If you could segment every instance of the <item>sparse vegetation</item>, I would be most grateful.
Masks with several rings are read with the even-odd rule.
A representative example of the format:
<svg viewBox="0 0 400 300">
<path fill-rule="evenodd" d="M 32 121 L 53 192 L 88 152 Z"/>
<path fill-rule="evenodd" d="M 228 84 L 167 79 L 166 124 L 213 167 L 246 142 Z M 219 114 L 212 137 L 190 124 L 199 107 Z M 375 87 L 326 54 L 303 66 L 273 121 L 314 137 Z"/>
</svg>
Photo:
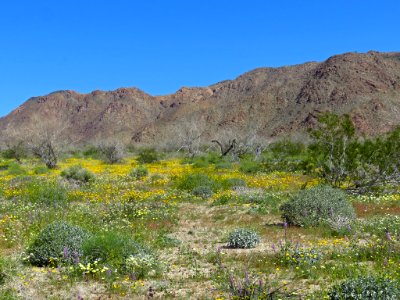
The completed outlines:
<svg viewBox="0 0 400 300">
<path fill-rule="evenodd" d="M 78 291 L 85 291 L 84 297 L 139 298 L 180 299 L 368 299 L 365 293 L 381 293 L 382 299 L 391 299 L 400 281 L 399 265 L 400 261 L 400 196 L 397 180 L 377 181 L 367 189 L 355 186 L 354 172 L 348 172 L 335 183 L 335 174 L 322 167 L 322 161 L 331 164 L 322 150 L 318 152 L 315 144 L 310 146 L 284 141 L 271 144 L 255 156 L 251 152 L 237 155 L 237 149 L 222 157 L 219 153 L 200 153 L 196 145 L 196 155 L 164 154 L 145 150 L 141 156 L 126 156 L 118 163 L 107 162 L 98 156 L 98 149 L 90 148 L 88 152 L 72 151 L 58 157 L 57 168 L 49 169 L 40 160 L 27 156 L 17 163 L 15 158 L 0 158 L 0 298 L 9 299 L 45 298 L 50 294 L 56 299 L 78 297 Z M 393 161 L 397 142 L 394 133 L 381 139 L 378 149 L 385 149 Z M 370 158 L 373 175 L 380 160 L 373 154 Z M 382 166 L 391 177 L 397 174 L 393 163 L 387 170 L 383 161 Z M 357 152 L 357 165 L 366 169 L 361 153 Z M 347 163 L 338 162 L 338 166 L 349 170 Z M 356 145 L 367 145 L 367 138 Z M 373 149 L 378 141 L 370 142 Z"/>
</svg>

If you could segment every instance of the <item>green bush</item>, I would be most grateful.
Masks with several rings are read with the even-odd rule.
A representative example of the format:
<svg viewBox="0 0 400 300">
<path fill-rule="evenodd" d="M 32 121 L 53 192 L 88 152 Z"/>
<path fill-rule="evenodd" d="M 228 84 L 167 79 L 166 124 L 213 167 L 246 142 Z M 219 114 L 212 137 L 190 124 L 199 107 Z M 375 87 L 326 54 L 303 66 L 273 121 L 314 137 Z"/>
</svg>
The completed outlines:
<svg viewBox="0 0 400 300">
<path fill-rule="evenodd" d="M 5 264 L 4 260 L 0 257 L 0 287 L 5 281 L 7 276 L 5 268 Z"/>
<path fill-rule="evenodd" d="M 195 196 L 200 197 L 204 199 L 210 198 L 211 197 L 213 193 L 210 186 L 197 186 L 199 187 L 195 187 L 192 191 L 192 194 Z"/>
<path fill-rule="evenodd" d="M 302 190 L 290 200 L 281 206 L 282 216 L 289 224 L 303 226 L 315 226 L 337 220 L 338 218 L 352 220 L 355 218 L 355 211 L 352 205 L 347 199 L 346 194 L 342 191 L 328 186 L 322 185 L 305 190 Z"/>
<path fill-rule="evenodd" d="M 148 169 L 144 166 L 138 166 L 138 167 L 132 170 L 129 175 L 133 178 L 137 180 L 143 179 L 142 178 L 147 176 L 149 172 L 148 173 Z"/>
<path fill-rule="evenodd" d="M 157 161 L 160 159 L 159 155 L 156 150 L 151 148 L 146 148 L 148 149 L 143 149 L 139 152 L 138 156 L 137 161 L 142 164 L 148 163 L 152 163 Z"/>
<path fill-rule="evenodd" d="M 100 261 L 105 266 L 112 269 L 116 269 L 122 273 L 135 273 L 135 277 L 142 277 L 146 276 L 150 269 L 156 269 L 157 260 L 152 252 L 134 240 L 127 236 L 110 232 L 106 232 L 92 237 L 84 243 L 83 248 L 84 258 L 90 262 Z"/>
<path fill-rule="evenodd" d="M 229 234 L 228 241 L 228 247 L 231 248 L 255 248 L 260 242 L 260 236 L 254 231 L 249 229 L 239 228 L 241 229 L 236 229 Z"/>
<path fill-rule="evenodd" d="M 23 190 L 23 199 L 29 202 L 34 203 L 41 204 L 49 206 L 62 206 L 66 204 L 68 200 L 68 196 L 67 189 L 62 185 L 56 181 L 34 180 L 27 183 Z"/>
<path fill-rule="evenodd" d="M 215 168 L 218 169 L 230 169 L 232 167 L 232 163 L 229 161 L 221 159 L 219 162 L 215 163 Z"/>
<path fill-rule="evenodd" d="M 332 287 L 329 291 L 329 299 L 334 300 L 365 300 L 369 299 L 374 300 L 391 300 L 400 299 L 400 286 L 396 281 L 383 278 L 379 277 L 374 277 L 370 276 L 368 277 L 361 277 L 354 279 L 348 279 L 341 283 Z"/>
<path fill-rule="evenodd" d="M 3 151 L 2 150 L 1 156 L 6 159 L 14 159 L 18 162 L 22 161 L 20 160 L 27 157 L 26 153 L 27 155 L 26 147 L 22 141 L 20 141 L 14 144 L 15 145 L 8 146 L 8 148 Z"/>
<path fill-rule="evenodd" d="M 240 178 L 228 178 L 222 182 L 224 189 L 229 189 L 241 187 L 246 187 L 247 185 L 245 180 Z"/>
<path fill-rule="evenodd" d="M 38 266 L 45 266 L 53 262 L 57 263 L 58 261 L 67 262 L 71 262 L 82 255 L 82 245 L 89 237 L 89 233 L 77 226 L 74 226 L 64 222 L 56 222 L 49 225 L 42 230 L 27 250 L 29 262 L 33 265 Z"/>
<path fill-rule="evenodd" d="M 105 163 L 112 164 L 120 163 L 123 159 L 124 155 L 124 150 L 122 146 L 118 144 L 108 143 L 101 145 L 98 147 L 98 151 L 100 155 L 100 157 Z"/>
<path fill-rule="evenodd" d="M 205 174 L 199 173 L 195 173 L 191 174 L 187 174 L 177 180 L 177 188 L 183 190 L 189 191 L 192 192 L 195 188 L 202 187 L 208 187 L 213 191 L 215 191 L 221 187 L 219 183 L 217 182 L 212 178 Z"/>
<path fill-rule="evenodd" d="M 34 174 L 39 175 L 48 173 L 50 170 L 45 166 L 38 166 L 34 168 L 33 171 Z"/>
<path fill-rule="evenodd" d="M 259 172 L 261 169 L 261 165 L 257 162 L 253 160 L 249 159 L 244 159 L 240 161 L 240 163 L 239 170 L 244 173 L 251 174 L 253 174 Z"/>
<path fill-rule="evenodd" d="M 200 157 L 196 157 L 192 159 L 191 160 L 192 164 L 194 168 L 205 168 L 209 166 L 210 165 L 210 161 L 209 161 L 207 156 L 198 156 Z"/>
<path fill-rule="evenodd" d="M 89 157 L 92 158 L 97 159 L 101 157 L 101 153 L 98 147 L 92 146 L 90 146 L 85 149 L 84 149 L 82 153 L 84 157 L 89 158 Z"/>
<path fill-rule="evenodd" d="M 11 162 L 8 166 L 8 175 L 12 175 L 16 176 L 21 175 L 26 175 L 27 173 L 25 169 L 19 164 L 15 162 Z"/>
<path fill-rule="evenodd" d="M 62 171 L 60 175 L 65 178 L 69 180 L 72 180 L 77 181 L 83 183 L 88 183 L 94 181 L 95 177 L 93 173 L 79 165 L 75 165 L 68 168 Z"/>
</svg>

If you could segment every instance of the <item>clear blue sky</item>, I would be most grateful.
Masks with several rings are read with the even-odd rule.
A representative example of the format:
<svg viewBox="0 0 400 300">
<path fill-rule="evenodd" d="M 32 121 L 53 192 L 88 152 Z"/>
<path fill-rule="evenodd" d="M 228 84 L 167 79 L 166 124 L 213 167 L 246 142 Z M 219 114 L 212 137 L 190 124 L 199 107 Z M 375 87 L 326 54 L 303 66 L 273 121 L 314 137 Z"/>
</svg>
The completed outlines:
<svg viewBox="0 0 400 300">
<path fill-rule="evenodd" d="M 203 86 L 227 79 L 231 79 L 256 67 L 289 65 L 309 61 L 322 61 L 331 55 L 350 51 L 365 52 L 369 50 L 386 51 L 400 51 L 400 1 L 339 0 L 331 1 L 315 0 L 281 1 L 189 0 L 97 1 L 83 0 L 25 1 L 0 1 L 0 116 L 6 114 L 32 96 L 44 95 L 56 90 L 71 89 L 80 92 L 88 92 L 96 89 L 109 90 L 121 87 L 137 87 L 154 95 L 172 93 L 182 86 Z"/>
</svg>

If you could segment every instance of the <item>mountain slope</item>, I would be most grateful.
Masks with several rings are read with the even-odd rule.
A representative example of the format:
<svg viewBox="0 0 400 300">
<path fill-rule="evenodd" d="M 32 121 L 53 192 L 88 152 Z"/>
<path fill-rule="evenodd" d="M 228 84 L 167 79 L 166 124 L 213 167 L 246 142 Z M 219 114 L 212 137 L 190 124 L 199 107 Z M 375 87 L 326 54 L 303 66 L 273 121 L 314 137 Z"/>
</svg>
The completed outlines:
<svg viewBox="0 0 400 300">
<path fill-rule="evenodd" d="M 28 138 L 35 131 L 49 129 L 56 132 L 64 139 L 69 139 L 77 143 L 94 143 L 106 140 L 116 140 L 126 143 L 177 145 L 186 132 L 196 130 L 201 136 L 203 143 L 219 137 L 234 136 L 239 138 L 254 135 L 264 138 L 303 133 L 306 128 L 314 125 L 319 112 L 330 111 L 341 114 L 349 112 L 361 134 L 374 135 L 386 132 L 400 124 L 400 53 L 387 53 L 369 52 L 365 54 L 349 53 L 334 56 L 321 63 L 312 62 L 299 65 L 277 68 L 260 68 L 244 74 L 233 80 L 228 80 L 203 88 L 182 88 L 174 94 L 162 96 L 151 96 L 135 88 L 122 88 L 111 92 L 97 91 L 87 94 L 81 94 L 71 91 L 60 91 L 41 97 L 33 97 L 7 116 L 0 119 L 1 140 L 16 134 Z"/>
</svg>

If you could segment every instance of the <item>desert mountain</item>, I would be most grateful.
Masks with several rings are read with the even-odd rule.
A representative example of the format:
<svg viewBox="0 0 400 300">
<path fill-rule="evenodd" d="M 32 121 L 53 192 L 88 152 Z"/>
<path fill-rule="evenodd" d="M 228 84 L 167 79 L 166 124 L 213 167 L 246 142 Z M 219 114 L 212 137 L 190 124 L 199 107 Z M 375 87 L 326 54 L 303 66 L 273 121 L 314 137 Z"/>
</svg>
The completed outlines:
<svg viewBox="0 0 400 300">
<path fill-rule="evenodd" d="M 0 140 L 4 140 L 12 136 L 17 135 L 29 138 L 34 131 L 49 130 L 56 132 L 60 137 L 80 144 L 87 143 L 95 143 L 106 140 L 117 140 L 124 143 L 170 145 L 178 145 L 182 137 L 189 132 L 201 135 L 202 142 L 206 143 L 215 138 L 230 136 L 240 138 L 254 135 L 264 138 L 272 138 L 287 135 L 300 135 L 309 127 L 315 125 L 317 115 L 322 112 L 329 111 L 340 114 L 349 113 L 360 133 L 368 135 L 376 135 L 389 131 L 400 124 L 400 53 L 380 53 L 372 51 L 364 54 L 350 53 L 334 56 L 321 63 L 314 62 L 277 68 L 259 68 L 244 74 L 233 80 L 224 81 L 207 87 L 197 88 L 182 88 L 174 94 L 162 96 L 152 96 L 136 88 L 123 88 L 112 91 L 97 91 L 87 94 L 81 94 L 71 91 L 58 91 L 45 96 L 33 97 L 8 115 L 0 119 Z"/>
</svg>

